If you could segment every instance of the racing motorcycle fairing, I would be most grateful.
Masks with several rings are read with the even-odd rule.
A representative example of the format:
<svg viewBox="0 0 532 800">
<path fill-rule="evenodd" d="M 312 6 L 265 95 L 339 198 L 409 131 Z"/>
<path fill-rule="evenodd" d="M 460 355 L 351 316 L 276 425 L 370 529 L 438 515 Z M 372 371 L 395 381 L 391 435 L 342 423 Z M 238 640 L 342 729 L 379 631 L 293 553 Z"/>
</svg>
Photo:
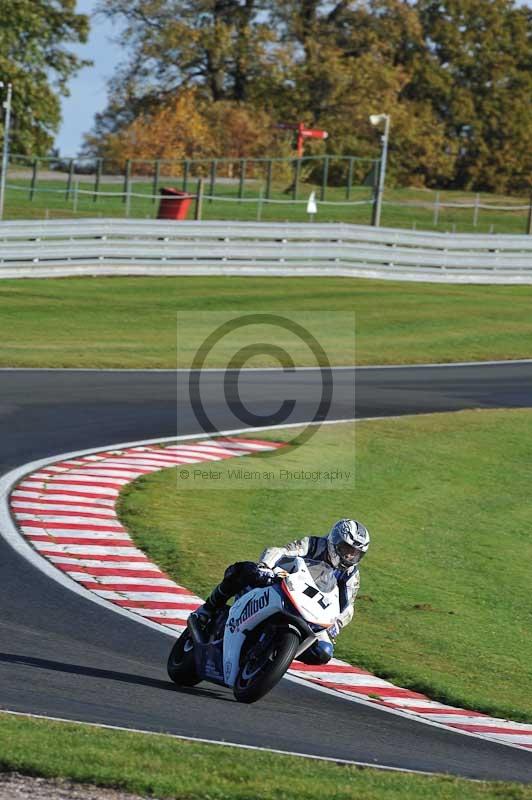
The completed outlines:
<svg viewBox="0 0 532 800">
<path fill-rule="evenodd" d="M 248 634 L 263 621 L 284 610 L 283 597 L 277 585 L 273 584 L 264 588 L 255 588 L 236 599 L 230 611 L 225 628 L 223 648 L 224 675 L 225 683 L 229 686 L 233 686 L 240 667 L 240 654 L 245 641 Z"/>
<path fill-rule="evenodd" d="M 223 666 L 223 637 L 226 619 L 230 611 L 230 607 L 226 606 L 218 611 L 211 631 L 207 638 L 205 633 L 198 625 L 193 615 L 189 616 L 187 625 L 193 636 L 194 642 L 194 657 L 198 674 L 203 676 L 207 680 L 225 686 Z"/>
<path fill-rule="evenodd" d="M 319 630 L 324 630 L 334 625 L 339 615 L 339 595 L 336 577 L 333 569 L 323 561 L 306 560 L 298 556 L 295 571 L 283 579 L 282 588 L 295 608 L 312 628 Z"/>
<path fill-rule="evenodd" d="M 293 627 L 298 633 L 301 640 L 296 656 L 305 651 L 315 640 L 320 632 L 333 625 L 339 614 L 339 594 L 334 570 L 322 561 L 306 560 L 300 557 L 291 559 L 291 564 L 283 565 L 282 574 L 286 575 L 281 581 L 264 588 L 256 588 L 242 595 L 231 607 L 225 627 L 223 651 L 224 683 L 233 687 L 241 665 L 241 652 L 247 635 L 267 619 Z M 288 566 L 290 573 L 286 574 Z"/>
<path fill-rule="evenodd" d="M 334 571 L 327 563 L 297 557 L 284 561 L 270 586 L 245 590 L 230 607 L 226 606 L 218 611 L 212 623 L 205 629 L 194 611 L 188 618 L 187 629 L 175 643 L 168 661 L 168 672 L 171 679 L 179 685 L 191 686 L 203 680 L 230 687 L 240 702 L 254 702 L 274 687 L 289 667 L 292 660 L 305 651 L 336 621 L 340 612 L 339 592 Z"/>
</svg>

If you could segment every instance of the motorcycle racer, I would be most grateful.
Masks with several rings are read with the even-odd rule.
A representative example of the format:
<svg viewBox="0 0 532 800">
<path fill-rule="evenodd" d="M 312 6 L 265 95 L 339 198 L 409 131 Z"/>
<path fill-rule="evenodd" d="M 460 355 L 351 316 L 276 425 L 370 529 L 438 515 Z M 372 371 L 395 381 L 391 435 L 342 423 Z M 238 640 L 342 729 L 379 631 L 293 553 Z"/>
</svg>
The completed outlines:
<svg viewBox="0 0 532 800">
<path fill-rule="evenodd" d="M 282 566 L 282 562 L 297 556 L 325 562 L 334 569 L 340 596 L 340 614 L 334 626 L 321 634 L 311 647 L 299 656 L 299 660 L 308 664 L 325 664 L 332 658 L 335 640 L 341 629 L 352 620 L 354 613 L 354 604 L 360 583 L 358 564 L 369 548 L 370 538 L 368 531 L 360 521 L 344 518 L 335 523 L 327 536 L 308 536 L 290 543 L 283 547 L 271 547 L 264 550 L 258 563 L 248 561 L 232 564 L 226 570 L 222 581 L 213 590 L 203 605 L 194 612 L 204 626 L 208 625 L 217 609 L 223 607 L 232 596 L 241 592 L 248 587 L 267 586 L 272 581 L 275 567 Z"/>
</svg>

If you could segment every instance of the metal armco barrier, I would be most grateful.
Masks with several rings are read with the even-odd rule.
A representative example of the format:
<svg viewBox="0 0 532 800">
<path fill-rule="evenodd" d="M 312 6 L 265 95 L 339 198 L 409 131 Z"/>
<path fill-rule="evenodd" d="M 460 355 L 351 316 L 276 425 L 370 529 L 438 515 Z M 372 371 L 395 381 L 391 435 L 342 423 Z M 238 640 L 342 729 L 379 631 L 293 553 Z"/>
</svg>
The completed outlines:
<svg viewBox="0 0 532 800">
<path fill-rule="evenodd" d="M 0 277 L 37 277 L 85 274 L 89 275 L 132 274 L 186 275 L 215 274 L 261 275 L 330 275 L 446 282 L 501 283 L 532 283 L 532 236 L 445 234 L 340 224 L 321 224 L 229 222 L 173 222 L 146 220 L 96 219 L 0 222 Z"/>
</svg>

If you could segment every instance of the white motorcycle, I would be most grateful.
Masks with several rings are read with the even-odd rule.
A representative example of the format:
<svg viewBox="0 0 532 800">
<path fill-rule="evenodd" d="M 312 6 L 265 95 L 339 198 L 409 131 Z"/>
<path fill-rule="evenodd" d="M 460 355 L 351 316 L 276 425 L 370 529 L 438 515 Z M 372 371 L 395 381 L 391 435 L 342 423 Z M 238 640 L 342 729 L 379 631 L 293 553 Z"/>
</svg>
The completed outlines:
<svg viewBox="0 0 532 800">
<path fill-rule="evenodd" d="M 169 676 L 178 686 L 193 686 L 203 680 L 232 688 L 237 701 L 250 704 L 261 698 L 278 683 L 296 657 L 313 644 L 322 632 L 333 626 L 340 613 L 338 588 L 334 570 L 324 562 L 297 558 L 283 560 L 270 587 L 251 589 L 238 596 L 233 605 L 221 608 L 207 628 L 202 628 L 194 612 L 187 619 L 187 627 L 173 646 L 167 666 Z"/>
</svg>

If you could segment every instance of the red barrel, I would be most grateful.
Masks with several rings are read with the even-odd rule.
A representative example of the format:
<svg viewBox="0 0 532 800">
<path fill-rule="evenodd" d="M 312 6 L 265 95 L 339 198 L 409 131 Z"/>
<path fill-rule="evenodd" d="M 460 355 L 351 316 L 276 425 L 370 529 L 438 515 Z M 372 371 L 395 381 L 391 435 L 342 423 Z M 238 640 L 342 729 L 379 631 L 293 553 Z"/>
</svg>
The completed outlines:
<svg viewBox="0 0 532 800">
<path fill-rule="evenodd" d="M 186 192 L 180 191 L 173 188 L 162 188 L 160 191 L 161 197 L 158 210 L 157 218 L 169 220 L 185 220 L 192 201 L 194 197 Z"/>
</svg>

